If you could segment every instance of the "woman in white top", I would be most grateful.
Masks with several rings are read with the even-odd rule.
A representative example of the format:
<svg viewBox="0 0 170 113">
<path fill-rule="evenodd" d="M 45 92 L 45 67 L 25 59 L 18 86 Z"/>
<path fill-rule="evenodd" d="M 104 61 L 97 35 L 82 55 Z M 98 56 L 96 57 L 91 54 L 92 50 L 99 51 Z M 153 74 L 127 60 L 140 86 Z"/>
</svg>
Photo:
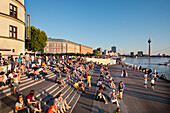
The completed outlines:
<svg viewBox="0 0 170 113">
<path fill-rule="evenodd" d="M 19 94 L 17 100 L 15 104 L 15 112 L 18 113 L 26 113 L 24 112 L 30 113 L 28 107 L 24 105 L 23 98 L 22 94 Z"/>
</svg>

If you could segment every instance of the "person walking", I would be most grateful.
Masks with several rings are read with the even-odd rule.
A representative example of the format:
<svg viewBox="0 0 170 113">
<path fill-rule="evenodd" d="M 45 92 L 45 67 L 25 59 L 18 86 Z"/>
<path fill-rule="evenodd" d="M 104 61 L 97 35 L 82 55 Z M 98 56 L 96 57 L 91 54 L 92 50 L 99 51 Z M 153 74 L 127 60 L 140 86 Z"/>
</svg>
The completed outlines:
<svg viewBox="0 0 170 113">
<path fill-rule="evenodd" d="M 145 71 L 144 80 L 144 86 L 147 90 L 147 76 L 148 76 L 146 72 Z"/>
<path fill-rule="evenodd" d="M 91 77 L 89 73 L 87 76 L 87 82 L 86 87 L 89 83 L 89 88 L 91 88 Z"/>
<path fill-rule="evenodd" d="M 152 78 L 151 81 L 151 89 L 154 90 L 155 82 L 154 78 Z"/>
</svg>

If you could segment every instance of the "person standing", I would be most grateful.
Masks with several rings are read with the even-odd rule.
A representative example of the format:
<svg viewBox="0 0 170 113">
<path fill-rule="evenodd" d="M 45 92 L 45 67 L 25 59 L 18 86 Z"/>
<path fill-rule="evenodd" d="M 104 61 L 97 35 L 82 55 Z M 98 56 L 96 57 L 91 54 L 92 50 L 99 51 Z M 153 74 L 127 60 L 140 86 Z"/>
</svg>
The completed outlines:
<svg viewBox="0 0 170 113">
<path fill-rule="evenodd" d="M 25 55 L 25 60 L 26 68 L 29 69 L 30 56 L 29 53 L 26 52 Z"/>
<path fill-rule="evenodd" d="M 18 59 L 19 66 L 21 66 L 21 63 L 23 54 L 21 52 L 20 55 Z"/>
<path fill-rule="evenodd" d="M 145 74 L 144 77 L 144 86 L 147 90 L 147 74 Z"/>
<path fill-rule="evenodd" d="M 13 55 L 11 55 L 11 71 L 13 71 L 15 67 Z"/>
<path fill-rule="evenodd" d="M 153 77 L 151 80 L 151 89 L 154 90 L 155 81 Z"/>
<path fill-rule="evenodd" d="M 118 88 L 119 90 L 120 99 L 122 99 L 123 95 L 123 93 L 125 86 L 122 80 L 121 82 L 120 80 Z"/>
<path fill-rule="evenodd" d="M 13 78 L 14 84 L 14 96 L 16 93 L 16 89 L 18 94 L 19 94 L 19 78 L 17 74 L 15 74 Z"/>
</svg>

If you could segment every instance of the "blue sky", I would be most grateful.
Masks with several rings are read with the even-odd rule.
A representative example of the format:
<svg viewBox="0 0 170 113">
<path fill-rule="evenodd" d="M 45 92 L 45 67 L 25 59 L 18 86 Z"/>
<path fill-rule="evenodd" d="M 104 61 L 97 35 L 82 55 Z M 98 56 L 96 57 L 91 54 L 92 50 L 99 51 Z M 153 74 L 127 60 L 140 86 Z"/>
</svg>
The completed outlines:
<svg viewBox="0 0 170 113">
<path fill-rule="evenodd" d="M 150 37 L 152 41 L 151 46 L 152 50 L 151 53 L 154 54 L 161 53 L 165 53 L 170 55 L 170 0 L 25 0 L 26 12 L 27 13 L 31 14 L 31 24 L 47 33 L 48 37 L 65 39 L 92 47 L 95 49 L 100 46 L 103 50 L 105 49 L 110 50 L 111 46 L 116 46 L 119 53 L 128 53 L 132 51 L 137 52 L 138 50 L 142 50 L 147 54 L 147 41 Z"/>
</svg>

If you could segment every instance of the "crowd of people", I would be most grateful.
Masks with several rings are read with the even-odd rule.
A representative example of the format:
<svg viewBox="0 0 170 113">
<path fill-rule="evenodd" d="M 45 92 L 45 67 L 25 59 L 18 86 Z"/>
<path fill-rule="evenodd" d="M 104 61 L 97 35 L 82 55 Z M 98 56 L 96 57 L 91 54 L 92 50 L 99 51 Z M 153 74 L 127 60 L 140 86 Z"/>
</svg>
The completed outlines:
<svg viewBox="0 0 170 113">
<path fill-rule="evenodd" d="M 99 87 L 97 92 L 96 95 L 96 100 L 98 101 L 102 101 L 106 104 L 108 104 L 108 100 L 109 101 L 112 103 L 116 103 L 117 107 L 117 109 L 113 112 L 115 113 L 119 113 L 120 111 L 119 106 L 120 108 L 120 99 L 124 98 L 123 97 L 123 92 L 125 88 L 125 83 L 124 85 L 123 81 L 120 81 L 118 85 L 116 85 L 114 80 L 113 77 L 112 78 L 108 69 L 108 65 L 102 65 L 101 63 L 100 68 L 100 73 L 99 77 L 100 76 L 98 80 L 97 81 L 97 87 Z M 107 90 L 108 91 L 109 89 L 110 93 L 108 95 L 103 93 L 102 90 L 105 91 Z M 108 99 L 106 98 L 109 97 Z"/>
<path fill-rule="evenodd" d="M 75 90 L 82 91 L 82 93 L 86 93 L 86 88 L 92 88 L 91 82 L 94 69 L 96 66 L 100 66 L 100 72 L 99 78 L 96 82 L 96 86 L 99 88 L 96 94 L 96 101 L 103 101 L 107 105 L 109 100 L 112 103 L 116 103 L 117 109 L 113 112 L 120 112 L 120 101 L 123 97 L 123 93 L 125 88 L 125 84 L 121 80 L 118 85 L 114 84 L 119 81 L 114 81 L 113 77 L 110 74 L 108 67 L 108 65 L 98 64 L 92 62 L 88 62 L 80 57 L 72 57 L 58 58 L 58 56 L 39 56 L 35 58 L 34 56 L 27 53 L 24 55 L 21 53 L 19 57 L 14 59 L 12 55 L 7 59 L 3 58 L 0 53 L 0 65 L 7 67 L 6 71 L 2 71 L 0 74 L 0 85 L 4 91 L 5 87 L 3 86 L 7 85 L 13 89 L 13 93 L 14 95 L 18 94 L 17 100 L 15 106 L 15 110 L 19 113 L 28 112 L 26 113 L 33 112 L 42 112 L 41 106 L 41 102 L 37 101 L 34 97 L 35 91 L 31 90 L 29 94 L 24 99 L 22 94 L 19 90 L 19 84 L 21 84 L 21 79 L 24 74 L 26 74 L 28 78 L 32 78 L 35 82 L 41 80 L 44 76 L 48 75 L 47 68 L 57 75 L 56 76 L 55 83 L 59 85 L 59 87 L 66 87 L 68 83 L 64 80 L 74 80 L 73 86 Z M 66 100 L 62 98 L 62 92 L 59 92 L 54 100 L 52 105 L 48 108 L 48 113 L 63 113 L 68 111 L 71 107 L 67 104 Z M 155 83 L 159 78 L 158 74 L 155 69 L 152 74 L 150 71 L 145 71 L 144 80 L 144 87 L 146 88 L 148 87 L 147 83 L 149 75 L 151 79 L 151 89 L 154 90 Z M 131 68 L 135 70 L 143 71 L 141 65 L 140 67 L 132 66 L 131 67 L 125 64 L 120 63 L 122 66 L 121 77 L 128 77 L 128 72 L 127 74 L 126 68 Z M 107 97 L 103 92 L 107 90 L 110 92 Z M 106 98 L 109 97 L 109 99 Z"/>
<path fill-rule="evenodd" d="M 126 64 L 121 62 L 120 64 L 122 65 L 122 70 L 123 68 L 122 72 L 121 77 L 126 77 L 128 76 L 124 73 L 128 73 L 127 72 L 124 68 L 123 70 L 124 67 L 128 68 L 132 68 L 134 70 L 141 71 L 145 73 L 143 77 L 144 79 L 144 86 L 147 90 L 148 86 L 148 80 L 150 77 L 150 85 L 152 90 L 156 89 L 155 88 L 155 82 L 162 77 L 163 77 L 163 75 L 159 76 L 158 73 L 158 71 L 157 73 L 155 68 L 153 71 L 153 73 L 151 69 L 143 68 L 142 66 L 132 65 Z"/>
</svg>

